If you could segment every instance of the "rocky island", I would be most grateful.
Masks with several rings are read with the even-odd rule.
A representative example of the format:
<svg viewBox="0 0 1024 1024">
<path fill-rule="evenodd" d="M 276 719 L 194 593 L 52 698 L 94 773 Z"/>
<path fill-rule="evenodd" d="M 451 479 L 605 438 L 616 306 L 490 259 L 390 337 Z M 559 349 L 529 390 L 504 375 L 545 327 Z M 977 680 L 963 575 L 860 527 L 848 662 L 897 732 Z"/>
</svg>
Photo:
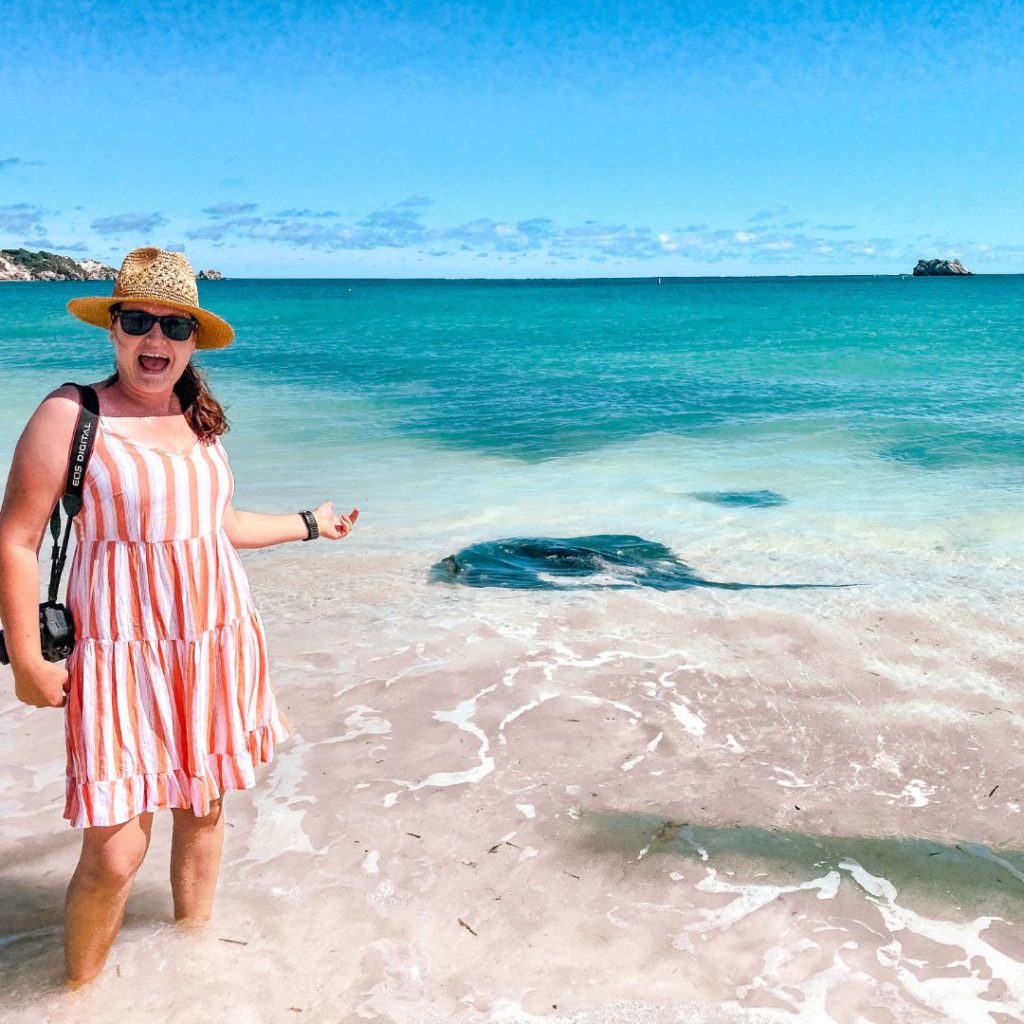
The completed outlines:
<svg viewBox="0 0 1024 1024">
<path fill-rule="evenodd" d="M 945 276 L 972 275 L 971 271 L 967 270 L 958 260 L 938 259 L 925 260 L 921 258 L 913 270 L 913 276 Z"/>
<path fill-rule="evenodd" d="M 0 281 L 77 281 L 110 280 L 116 276 L 116 270 L 98 261 L 89 259 L 80 261 L 64 256 L 44 251 L 33 251 L 22 249 L 0 249 Z"/>
<path fill-rule="evenodd" d="M 112 280 L 116 278 L 117 269 L 92 259 L 79 260 L 46 251 L 33 251 L 21 249 L 0 249 L 0 282 L 49 281 L 91 281 Z M 196 274 L 198 280 L 223 280 L 223 274 L 217 270 L 207 269 Z"/>
</svg>

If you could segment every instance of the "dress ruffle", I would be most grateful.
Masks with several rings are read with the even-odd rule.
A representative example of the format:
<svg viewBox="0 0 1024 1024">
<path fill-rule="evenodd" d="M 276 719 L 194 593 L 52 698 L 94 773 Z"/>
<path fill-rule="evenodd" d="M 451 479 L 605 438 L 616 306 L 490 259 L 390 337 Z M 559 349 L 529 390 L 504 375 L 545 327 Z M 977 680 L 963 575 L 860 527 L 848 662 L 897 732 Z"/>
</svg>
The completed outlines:
<svg viewBox="0 0 1024 1024">
<path fill-rule="evenodd" d="M 255 769 L 272 761 L 276 744 L 290 736 L 291 726 L 279 712 L 274 721 L 245 734 L 246 753 L 235 755 L 211 753 L 206 756 L 206 772 L 195 777 L 182 769 L 172 769 L 161 773 L 139 774 L 105 780 L 79 783 L 72 775 L 67 778 L 64 817 L 76 828 L 122 824 L 143 813 L 170 808 L 192 810 L 196 816 L 206 816 L 214 803 L 227 791 L 250 789 L 256 784 Z"/>
<path fill-rule="evenodd" d="M 201 816 L 226 789 L 247 789 L 255 785 L 255 767 L 271 761 L 275 744 L 290 735 L 291 727 L 279 710 L 270 684 L 264 631 L 258 612 L 252 611 L 190 639 L 115 640 L 81 637 L 68 662 L 70 686 L 66 711 L 67 781 L 65 816 L 74 827 L 121 824 L 141 813 L 162 808 L 189 808 Z"/>
</svg>

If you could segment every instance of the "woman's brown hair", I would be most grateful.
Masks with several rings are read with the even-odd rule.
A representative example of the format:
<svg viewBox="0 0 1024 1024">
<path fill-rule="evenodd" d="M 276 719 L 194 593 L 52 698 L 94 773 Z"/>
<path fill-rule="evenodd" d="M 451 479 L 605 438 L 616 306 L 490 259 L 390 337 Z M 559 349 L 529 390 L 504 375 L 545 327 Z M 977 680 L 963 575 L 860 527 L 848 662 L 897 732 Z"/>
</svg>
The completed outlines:
<svg viewBox="0 0 1024 1024">
<path fill-rule="evenodd" d="M 190 361 L 174 387 L 174 392 L 178 397 L 184 416 L 200 442 L 208 444 L 229 430 L 224 408 L 214 396 L 209 388 L 204 373 Z"/>
<path fill-rule="evenodd" d="M 212 443 L 217 437 L 226 433 L 230 428 L 223 407 L 210 391 L 205 375 L 200 369 L 190 362 L 174 386 L 174 393 L 178 397 L 184 417 L 199 441 L 205 444 Z M 115 383 L 120 377 L 117 371 L 103 382 L 106 386 Z"/>
</svg>

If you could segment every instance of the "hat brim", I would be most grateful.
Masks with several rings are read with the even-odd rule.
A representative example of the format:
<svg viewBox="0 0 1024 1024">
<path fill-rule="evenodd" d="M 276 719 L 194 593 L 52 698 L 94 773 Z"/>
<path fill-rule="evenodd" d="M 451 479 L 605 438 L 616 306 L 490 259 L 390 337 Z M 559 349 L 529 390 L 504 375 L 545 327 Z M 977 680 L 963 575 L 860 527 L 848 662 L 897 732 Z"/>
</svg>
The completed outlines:
<svg viewBox="0 0 1024 1024">
<path fill-rule="evenodd" d="M 196 335 L 196 348 L 215 349 L 226 347 L 232 343 L 235 331 L 225 320 L 197 306 L 155 298 L 107 297 L 83 297 L 70 300 L 67 304 L 68 311 L 77 318 L 92 325 L 108 330 L 111 326 L 110 311 L 114 305 L 131 302 L 145 302 L 178 310 L 194 316 L 199 325 Z"/>
</svg>

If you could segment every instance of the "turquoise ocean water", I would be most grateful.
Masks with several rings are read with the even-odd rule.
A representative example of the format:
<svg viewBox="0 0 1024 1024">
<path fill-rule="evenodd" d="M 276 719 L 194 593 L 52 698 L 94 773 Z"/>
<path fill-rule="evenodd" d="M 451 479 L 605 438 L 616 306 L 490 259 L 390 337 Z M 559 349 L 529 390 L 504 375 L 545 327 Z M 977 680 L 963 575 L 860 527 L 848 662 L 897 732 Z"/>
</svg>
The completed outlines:
<svg viewBox="0 0 1024 1024">
<path fill-rule="evenodd" d="M 862 278 L 619 280 L 538 282 L 231 281 L 202 284 L 202 302 L 234 323 L 238 340 L 231 349 L 199 355 L 233 423 L 227 442 L 237 474 L 237 504 L 266 509 L 306 506 L 324 496 L 363 510 L 362 543 L 367 550 L 414 550 L 443 556 L 458 546 L 511 535 L 637 534 L 677 548 L 698 545 L 721 564 L 726 552 L 749 550 L 743 568 L 766 568 L 765 560 L 781 556 L 795 569 L 815 568 L 813 552 L 842 551 L 850 566 L 890 556 L 997 566 L 1020 559 L 1024 460 L 1024 276 L 958 279 Z M 4 381 L 0 428 L 0 460 L 5 468 L 21 426 L 43 394 L 65 379 L 96 380 L 113 364 L 105 335 L 70 318 L 63 306 L 72 296 L 105 292 L 109 284 L 5 284 L 0 291 L 0 360 Z M 746 507 L 743 494 L 770 490 L 769 507 Z"/>
</svg>

